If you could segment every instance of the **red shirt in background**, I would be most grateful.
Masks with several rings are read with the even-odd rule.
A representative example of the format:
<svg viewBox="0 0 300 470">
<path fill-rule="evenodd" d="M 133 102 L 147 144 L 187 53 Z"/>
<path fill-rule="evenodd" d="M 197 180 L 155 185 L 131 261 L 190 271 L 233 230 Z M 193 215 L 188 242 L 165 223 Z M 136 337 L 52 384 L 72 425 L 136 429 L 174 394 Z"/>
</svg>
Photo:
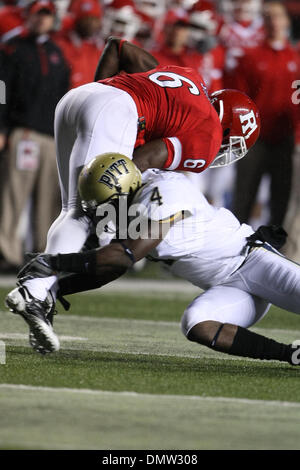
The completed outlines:
<svg viewBox="0 0 300 470">
<path fill-rule="evenodd" d="M 6 5 L 8 6 L 0 7 L 0 39 L 3 43 L 14 37 L 22 33 L 24 30 L 23 23 L 24 25 L 23 9 L 19 7 L 11 5 Z"/>
<path fill-rule="evenodd" d="M 299 120 L 299 107 L 292 102 L 292 96 L 293 92 L 292 83 L 299 78 L 300 67 L 298 54 L 288 42 L 282 47 L 274 48 L 268 42 L 264 42 L 261 46 L 247 52 L 241 59 L 234 78 L 234 82 L 235 88 L 243 91 L 251 97 L 258 107 L 261 114 L 261 138 L 273 142 L 279 141 L 286 136 L 294 134 Z"/>
<path fill-rule="evenodd" d="M 265 38 L 265 34 L 262 17 L 258 17 L 253 22 L 242 23 L 234 21 L 229 23 L 224 23 L 221 28 L 219 34 L 219 38 L 226 51 L 225 57 L 224 78 L 225 88 L 233 88 L 233 81 L 235 70 L 238 65 L 239 61 L 244 55 L 248 51 L 261 45 Z"/>
<path fill-rule="evenodd" d="M 70 79 L 70 88 L 74 88 L 93 81 L 98 62 L 103 50 L 103 43 L 98 43 L 94 40 L 82 40 L 73 30 L 62 34 L 55 35 L 54 40 L 61 49 L 68 64 L 71 72 Z"/>
<path fill-rule="evenodd" d="M 169 156 L 166 168 L 170 167 L 174 158 L 174 149 L 167 137 L 176 137 L 180 147 L 176 154 L 177 163 L 174 169 L 201 172 L 211 164 L 219 151 L 222 139 L 222 128 L 217 114 L 208 98 L 203 78 L 193 69 L 174 66 L 160 66 L 146 73 L 122 74 L 100 82 L 122 89 L 132 96 L 136 104 L 139 118 L 145 118 L 145 129 L 143 133 L 143 141 L 138 138 L 138 145 L 159 138 L 164 138 L 169 151 Z"/>
<path fill-rule="evenodd" d="M 189 67 L 195 69 L 203 77 L 209 92 L 212 93 L 223 88 L 223 72 L 225 60 L 225 52 L 223 47 L 217 46 L 205 54 L 201 54 L 193 49 L 186 48 L 182 54 L 174 54 L 174 52 L 166 46 L 163 45 L 158 48 L 151 51 L 150 52 L 157 60 L 161 66 L 170 65 L 174 65 L 182 67 Z"/>
</svg>

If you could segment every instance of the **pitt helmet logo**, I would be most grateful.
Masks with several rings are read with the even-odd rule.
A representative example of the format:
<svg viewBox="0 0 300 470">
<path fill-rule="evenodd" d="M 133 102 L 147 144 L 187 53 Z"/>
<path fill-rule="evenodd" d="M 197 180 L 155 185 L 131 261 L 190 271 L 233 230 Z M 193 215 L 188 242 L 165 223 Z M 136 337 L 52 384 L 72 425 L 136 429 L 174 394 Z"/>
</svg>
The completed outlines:
<svg viewBox="0 0 300 470">
<path fill-rule="evenodd" d="M 129 172 L 126 162 L 124 159 L 119 159 L 108 167 L 98 181 L 99 183 L 103 183 L 111 189 L 115 186 L 119 187 L 118 180 L 118 179 L 121 175 L 130 173 Z"/>
<path fill-rule="evenodd" d="M 245 137 L 245 139 L 249 139 L 250 137 L 255 131 L 258 127 L 256 119 L 256 117 L 253 110 L 252 111 L 244 115 L 239 115 L 242 126 L 242 131 Z"/>
</svg>

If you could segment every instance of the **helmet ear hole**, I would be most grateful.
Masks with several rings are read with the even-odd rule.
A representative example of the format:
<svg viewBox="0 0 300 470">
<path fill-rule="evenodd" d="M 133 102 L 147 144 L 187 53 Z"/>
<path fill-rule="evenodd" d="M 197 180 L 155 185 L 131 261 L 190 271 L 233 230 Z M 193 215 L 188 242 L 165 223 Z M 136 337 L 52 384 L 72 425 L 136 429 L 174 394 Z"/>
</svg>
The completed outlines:
<svg viewBox="0 0 300 470">
<path fill-rule="evenodd" d="M 225 144 L 229 142 L 230 128 L 226 128 L 223 132 L 223 137 L 222 144 Z"/>
</svg>

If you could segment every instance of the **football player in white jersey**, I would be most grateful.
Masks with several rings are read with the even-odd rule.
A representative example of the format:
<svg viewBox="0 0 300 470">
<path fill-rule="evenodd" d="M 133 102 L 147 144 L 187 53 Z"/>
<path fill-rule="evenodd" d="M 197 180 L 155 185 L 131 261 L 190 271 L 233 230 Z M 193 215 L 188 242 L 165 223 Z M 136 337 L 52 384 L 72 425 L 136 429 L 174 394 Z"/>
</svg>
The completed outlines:
<svg viewBox="0 0 300 470">
<path fill-rule="evenodd" d="M 103 285 L 117 278 L 136 262 L 146 256 L 165 263 L 173 273 L 182 277 L 204 290 L 186 309 L 182 317 L 182 331 L 188 339 L 229 354 L 258 359 L 277 360 L 294 364 L 294 348 L 257 334 L 247 329 L 263 318 L 272 304 L 295 313 L 300 313 L 300 266 L 281 255 L 274 247 L 280 248 L 287 234 L 281 229 L 263 227 L 255 233 L 249 225 L 241 224 L 228 209 L 217 209 L 210 205 L 184 174 L 157 170 L 149 170 L 143 174 L 143 183 L 139 171 L 131 160 L 119 154 L 106 154 L 96 158 L 82 170 L 79 180 L 79 190 L 83 208 L 91 218 L 96 207 L 98 215 L 104 216 L 109 208 L 120 206 L 122 196 L 128 201 L 129 209 L 121 212 L 117 220 L 118 236 L 104 247 L 81 253 L 50 255 L 40 255 L 29 263 L 20 274 L 19 282 L 21 286 L 30 276 L 47 276 L 60 272 L 70 272 L 68 280 L 60 279 L 60 294 L 67 294 L 87 288 Z M 40 333 L 31 330 L 31 343 L 39 353 L 59 349 L 59 342 L 54 332 L 47 345 Z M 16 313 L 22 313 L 24 298 L 17 289 L 7 296 L 7 304 Z M 131 216 L 126 224 L 125 234 L 121 219 Z M 107 221 L 102 218 L 99 223 L 106 225 Z"/>
</svg>

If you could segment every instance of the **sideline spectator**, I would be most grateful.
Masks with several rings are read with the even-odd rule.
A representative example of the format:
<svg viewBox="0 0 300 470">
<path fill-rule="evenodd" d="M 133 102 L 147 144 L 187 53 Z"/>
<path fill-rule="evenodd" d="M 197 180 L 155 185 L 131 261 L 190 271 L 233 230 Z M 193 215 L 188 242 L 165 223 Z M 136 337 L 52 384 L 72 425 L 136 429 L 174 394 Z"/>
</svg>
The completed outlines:
<svg viewBox="0 0 300 470">
<path fill-rule="evenodd" d="M 126 40 L 131 41 L 141 46 L 141 44 L 135 39 L 142 25 L 142 20 L 135 7 L 133 0 L 113 0 L 105 7 L 102 34 L 105 40 L 110 36 L 116 36 Z"/>
<path fill-rule="evenodd" d="M 28 32 L 24 37 L 15 38 L 7 43 L 4 58 L 4 65 L 1 69 L 0 78 L 6 83 L 7 93 L 7 104 L 0 107 L 0 150 L 4 147 L 7 138 L 7 145 L 3 156 L 0 186 L 0 252 L 3 258 L 0 270 L 16 269 L 23 261 L 22 241 L 17 233 L 21 215 L 32 196 L 32 203 L 34 250 L 43 251 L 45 247 L 47 231 L 55 218 L 59 207 L 59 192 L 53 131 L 54 110 L 58 101 L 68 89 L 69 81 L 69 73 L 60 50 L 50 39 L 49 34 L 53 27 L 55 16 L 55 8 L 53 2 L 41 0 L 30 5 L 27 24 Z"/>
<path fill-rule="evenodd" d="M 222 79 L 224 63 L 224 51 L 222 47 L 217 44 L 216 34 L 217 26 L 217 21 L 213 16 L 213 12 L 207 8 L 208 1 L 203 5 L 194 10 L 189 14 L 182 8 L 177 8 L 169 11 L 166 16 L 160 44 L 150 51 L 158 61 L 160 65 L 175 65 L 183 67 L 191 67 L 198 71 L 203 77 L 208 87 L 210 93 L 223 88 L 223 83 Z"/>
<path fill-rule="evenodd" d="M 190 46 L 196 49 L 202 59 L 198 69 L 204 79 L 210 93 L 224 88 L 223 76 L 223 72 L 225 65 L 225 52 L 224 47 L 219 44 L 218 33 L 221 21 L 215 10 L 208 1 L 198 0 L 189 12 Z"/>
<path fill-rule="evenodd" d="M 18 6 L 18 0 L 3 0 L 4 6 L 1 8 L 0 6 L 0 42 L 4 43 L 13 38 L 21 34 L 24 30 L 24 12 L 22 7 Z"/>
<path fill-rule="evenodd" d="M 134 0 L 136 11 L 141 19 L 141 23 L 136 38 L 140 46 L 148 50 L 152 49 L 159 40 L 164 23 L 164 19 L 168 10 L 173 10 L 176 6 L 174 1 L 160 0 Z"/>
<path fill-rule="evenodd" d="M 297 124 L 297 108 L 292 101 L 292 84 L 299 76 L 299 57 L 288 40 L 290 23 L 287 11 L 283 4 L 278 1 L 271 1 L 265 5 L 265 15 L 266 41 L 259 47 L 245 54 L 236 72 L 236 87 L 250 96 L 256 103 L 260 111 L 262 124 L 260 139 L 249 153 L 246 159 L 237 163 L 237 173 L 234 198 L 233 210 L 238 219 L 243 223 L 248 221 L 255 200 L 258 187 L 263 175 L 270 174 L 271 181 L 270 223 L 279 225 L 283 223 L 287 210 L 291 188 L 292 166 L 292 156 L 294 148 L 294 137 Z"/>
<path fill-rule="evenodd" d="M 164 19 L 160 40 L 158 45 L 149 52 L 156 58 L 160 65 L 191 66 L 192 63 L 196 69 L 196 63 L 195 58 L 197 55 L 194 50 L 188 50 L 187 46 L 188 42 L 189 34 L 188 13 L 182 8 L 178 8 L 173 10 L 169 10 Z"/>
<path fill-rule="evenodd" d="M 233 88 L 234 86 L 232 81 L 235 71 L 240 59 L 247 50 L 255 48 L 262 44 L 265 36 L 262 13 L 262 0 L 232 0 L 232 20 L 226 21 L 221 28 L 219 34 L 220 43 L 225 47 L 226 51 L 225 76 L 225 84 L 227 88 Z"/>
<path fill-rule="evenodd" d="M 288 212 L 285 221 L 286 229 L 289 235 L 286 246 L 284 248 L 284 254 L 299 263 L 300 263 L 300 193 L 300 183 L 299 185 L 300 177 L 300 75 L 299 73 L 298 88 L 293 90 L 293 98 L 294 106 L 298 108 L 298 112 L 299 118 L 296 133 L 296 148 L 293 157 L 293 166 L 292 189 Z M 299 62 L 300 60 L 300 44 L 298 44 Z"/>
<path fill-rule="evenodd" d="M 98 62 L 103 49 L 103 41 L 100 36 L 100 32 L 102 12 L 100 4 L 98 0 L 74 0 L 70 5 L 67 17 L 68 21 L 62 23 L 68 26 L 59 31 L 54 37 L 55 42 L 62 50 L 71 72 L 70 85 L 70 89 L 93 81 Z"/>
</svg>

